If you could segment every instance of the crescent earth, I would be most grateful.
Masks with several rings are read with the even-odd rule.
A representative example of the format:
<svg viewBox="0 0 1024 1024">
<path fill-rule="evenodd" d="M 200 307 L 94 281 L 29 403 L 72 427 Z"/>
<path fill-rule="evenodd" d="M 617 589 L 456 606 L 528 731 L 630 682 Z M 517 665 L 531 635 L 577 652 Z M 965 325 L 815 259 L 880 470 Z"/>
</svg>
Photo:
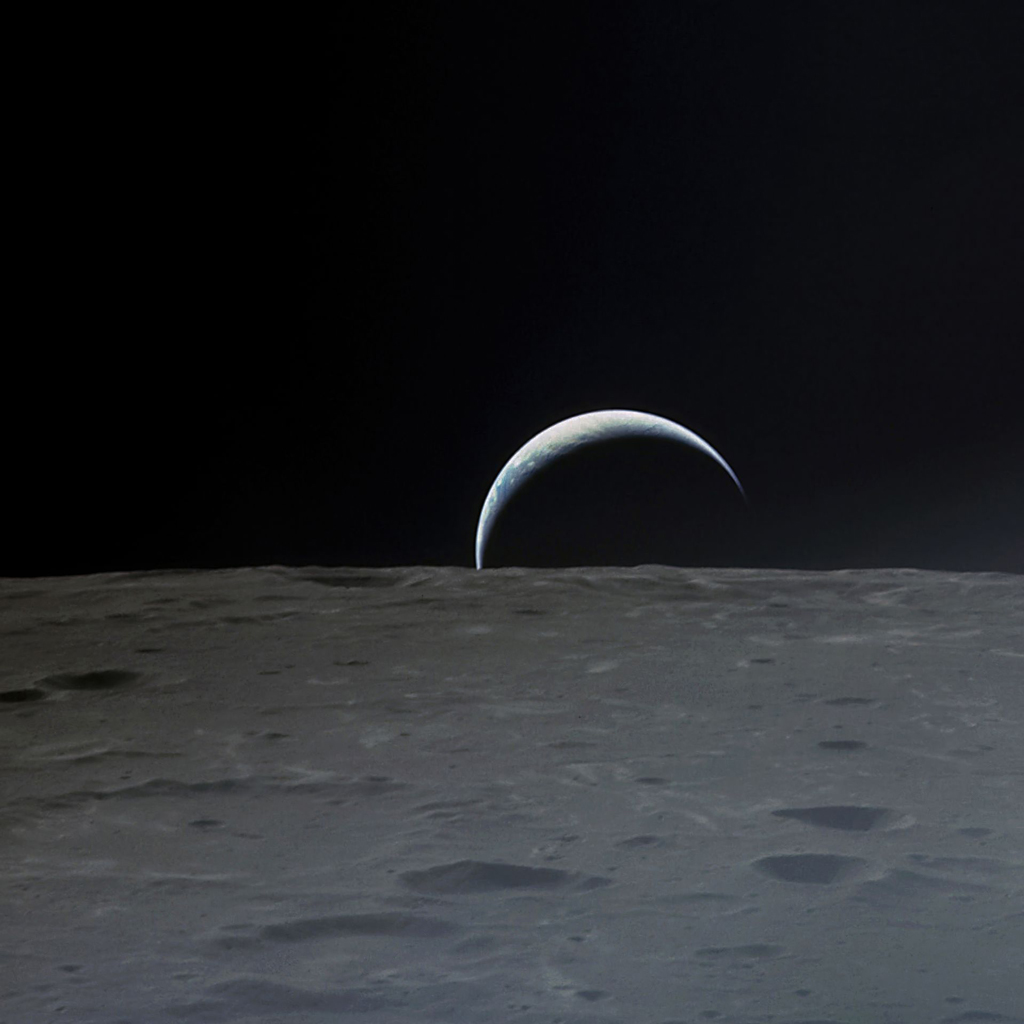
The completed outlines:
<svg viewBox="0 0 1024 1024">
<path fill-rule="evenodd" d="M 487 542 L 497 516 L 512 496 L 533 473 L 557 459 L 587 445 L 602 441 L 631 436 L 659 437 L 678 441 L 700 451 L 715 460 L 729 475 L 746 501 L 746 495 L 735 473 L 721 455 L 696 433 L 670 420 L 653 414 L 630 410 L 601 410 L 573 416 L 546 428 L 519 449 L 504 466 L 494 481 L 484 502 L 478 522 L 475 545 L 476 568 L 481 569 Z"/>
</svg>

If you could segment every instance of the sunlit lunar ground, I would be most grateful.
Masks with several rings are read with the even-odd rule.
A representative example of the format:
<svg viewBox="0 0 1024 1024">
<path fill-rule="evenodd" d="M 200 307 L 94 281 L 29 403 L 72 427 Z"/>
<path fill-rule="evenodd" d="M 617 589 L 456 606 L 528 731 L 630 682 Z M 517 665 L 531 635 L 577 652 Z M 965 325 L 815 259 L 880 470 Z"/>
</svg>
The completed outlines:
<svg viewBox="0 0 1024 1024">
<path fill-rule="evenodd" d="M 900 1024 L 1024 1020 L 1024 577 L 894 570 L 828 572 L 642 567 L 626 569 L 274 568 L 0 580 L 3 651 L 0 685 L 0 815 L 2 868 L 0 1019 L 5 1022 L 326 1022 L 348 1014 L 367 1022 L 718 1024 Z"/>
</svg>

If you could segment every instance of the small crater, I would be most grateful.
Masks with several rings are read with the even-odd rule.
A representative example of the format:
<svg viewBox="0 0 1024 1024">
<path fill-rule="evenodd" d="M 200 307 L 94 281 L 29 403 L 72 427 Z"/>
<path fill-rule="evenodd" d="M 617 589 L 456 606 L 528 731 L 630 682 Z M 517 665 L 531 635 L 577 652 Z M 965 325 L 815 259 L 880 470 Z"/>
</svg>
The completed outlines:
<svg viewBox="0 0 1024 1024">
<path fill-rule="evenodd" d="M 956 873 L 960 872 L 986 875 L 1003 873 L 1009 866 L 1004 862 L 994 858 L 973 856 L 961 857 L 940 857 L 917 853 L 907 854 L 907 859 L 924 868 L 935 871 Z"/>
<path fill-rule="evenodd" d="M 319 1019 L 328 1014 L 333 1020 L 340 1016 L 371 1013 L 406 1005 L 403 1000 L 397 1000 L 384 991 L 368 987 L 340 988 L 336 990 L 312 990 L 256 978 L 235 978 L 209 985 L 206 993 L 224 998 L 199 1000 L 184 1004 L 173 1005 L 167 1009 L 171 1015 L 194 1020 L 225 1021 L 256 1017 L 267 1019 L 269 1014 L 310 1019 L 314 1012 Z"/>
<path fill-rule="evenodd" d="M 502 863 L 463 860 L 418 871 L 406 871 L 399 876 L 406 886 L 418 892 L 438 894 L 460 894 L 515 889 L 547 889 L 571 887 L 582 889 L 592 889 L 611 884 L 611 880 L 597 876 L 582 876 L 559 869 Z"/>
<path fill-rule="evenodd" d="M 162 647 L 141 647 L 134 649 L 136 653 L 146 654 L 153 653 L 162 653 L 166 649 Z"/>
<path fill-rule="evenodd" d="M 950 756 L 966 759 L 971 759 L 981 757 L 995 749 L 988 745 L 980 744 L 972 747 L 958 748 L 950 749 L 948 752 Z"/>
<path fill-rule="evenodd" d="M 45 691 L 35 688 L 24 688 L 0 692 L 0 702 L 9 703 L 23 703 L 32 702 L 45 699 L 46 695 Z"/>
<path fill-rule="evenodd" d="M 696 950 L 695 955 L 699 957 L 718 959 L 765 959 L 780 956 L 784 950 L 782 946 L 767 944 L 748 944 L 734 947 L 704 947 Z"/>
<path fill-rule="evenodd" d="M 223 827 L 224 823 L 217 819 L 196 819 L 188 823 L 190 827 L 193 827 L 204 831 L 216 828 Z"/>
<path fill-rule="evenodd" d="M 817 827 L 853 831 L 869 831 L 892 818 L 893 812 L 886 808 L 845 805 L 804 808 L 788 808 L 772 811 L 773 816 L 796 820 Z"/>
<path fill-rule="evenodd" d="M 846 751 L 861 750 L 866 748 L 868 744 L 862 741 L 852 740 L 827 740 L 825 741 L 819 741 L 818 746 L 823 749 L 829 750 Z"/>
<path fill-rule="evenodd" d="M 833 706 L 863 706 L 876 705 L 877 701 L 871 698 L 859 697 L 841 697 L 837 698 L 824 700 L 825 704 Z"/>
<path fill-rule="evenodd" d="M 688 904 L 716 904 L 735 903 L 737 898 L 728 894 L 712 892 L 697 892 L 668 894 L 660 898 L 660 902 L 667 905 Z"/>
<path fill-rule="evenodd" d="M 363 575 L 340 573 L 300 576 L 300 580 L 334 588 L 383 588 L 396 586 L 396 579 L 385 576 Z"/>
<path fill-rule="evenodd" d="M 39 682 L 56 689 L 74 691 L 94 691 L 123 688 L 129 686 L 142 678 L 142 674 L 134 671 L 115 669 L 106 669 L 80 673 L 64 673 L 48 676 Z"/>
<path fill-rule="evenodd" d="M 751 658 L 750 661 L 753 664 L 775 664 L 775 658 L 766 658 Z"/>
<path fill-rule="evenodd" d="M 189 600 L 187 604 L 189 607 L 201 610 L 207 610 L 227 606 L 233 603 L 230 599 L 217 597 L 210 597 L 208 598 L 200 598 Z"/>
<path fill-rule="evenodd" d="M 753 863 L 756 868 L 769 876 L 781 881 L 805 884 L 831 884 L 849 876 L 866 862 L 861 858 L 830 854 L 797 854 L 765 857 Z"/>
<path fill-rule="evenodd" d="M 333 664 L 340 667 L 349 667 L 366 666 L 370 664 L 369 661 L 357 659 L 351 659 L 344 661 L 334 661 Z"/>
<path fill-rule="evenodd" d="M 513 610 L 514 614 L 520 615 L 537 616 L 547 615 L 548 613 L 542 610 L 530 608 L 519 608 Z"/>
<path fill-rule="evenodd" d="M 653 776 L 637 777 L 634 781 L 639 784 L 650 785 L 665 785 L 670 783 L 670 780 L 662 777 Z"/>
<path fill-rule="evenodd" d="M 367 776 L 362 778 L 349 780 L 341 784 L 342 796 L 332 798 L 325 801 L 330 805 L 343 805 L 355 800 L 366 798 L 387 796 L 399 790 L 406 788 L 408 784 L 382 776 Z"/>
<path fill-rule="evenodd" d="M 818 1018 L 809 1019 L 805 1018 L 801 1018 L 798 1020 L 787 1020 L 779 1024 L 846 1024 L 846 1021 L 841 1021 L 831 1018 L 828 1019 Z M 796 993 L 800 995 L 800 990 Z"/>
<path fill-rule="evenodd" d="M 610 993 L 603 990 L 591 989 L 585 990 L 577 990 L 575 996 L 589 1002 L 594 1002 L 605 999 L 610 998 Z"/>
<path fill-rule="evenodd" d="M 971 838 L 983 838 L 993 834 L 993 829 L 982 827 L 966 827 L 956 830 L 961 834 Z"/>
<path fill-rule="evenodd" d="M 886 873 L 882 878 L 863 883 L 859 888 L 859 894 L 853 897 L 857 902 L 870 902 L 886 905 L 924 899 L 928 900 L 940 897 L 959 899 L 968 898 L 990 890 L 990 886 L 925 875 L 905 869 L 895 869 Z"/>
<path fill-rule="evenodd" d="M 992 1022 L 992 1024 L 1020 1024 L 1021 1017 L 1011 1017 L 998 1013 L 983 1011 L 966 1011 L 966 1012 L 942 1019 L 942 1024 L 968 1024 L 968 1022 Z"/>
<path fill-rule="evenodd" d="M 245 779 L 229 778 L 187 783 L 174 779 L 160 777 L 116 789 L 93 791 L 86 794 L 97 800 L 116 799 L 133 799 L 155 797 L 185 797 L 195 794 L 217 793 L 226 792 L 234 793 L 248 791 L 253 784 Z"/>
<path fill-rule="evenodd" d="M 260 929 L 260 936 L 267 940 L 283 942 L 295 942 L 346 936 L 377 936 L 391 938 L 437 938 L 452 935 L 460 931 L 460 927 L 443 919 L 396 912 L 373 914 L 351 914 L 299 919 L 269 925 Z"/>
<path fill-rule="evenodd" d="M 650 834 L 642 834 L 623 840 L 616 844 L 618 847 L 627 848 L 644 847 L 664 844 L 664 840 L 659 836 Z"/>
</svg>

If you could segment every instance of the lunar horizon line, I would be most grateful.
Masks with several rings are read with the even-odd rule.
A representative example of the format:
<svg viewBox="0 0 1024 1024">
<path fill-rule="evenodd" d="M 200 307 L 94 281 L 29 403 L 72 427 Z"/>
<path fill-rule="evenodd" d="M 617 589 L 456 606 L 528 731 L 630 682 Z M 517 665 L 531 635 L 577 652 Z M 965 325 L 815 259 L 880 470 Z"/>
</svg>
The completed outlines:
<svg viewBox="0 0 1024 1024">
<path fill-rule="evenodd" d="M 622 437 L 659 437 L 678 441 L 709 456 L 728 473 L 747 505 L 749 500 L 736 474 L 722 456 L 707 442 L 694 432 L 671 420 L 654 414 L 632 410 L 613 409 L 589 412 L 573 416 L 547 427 L 519 448 L 499 472 L 485 498 L 478 521 L 475 542 L 476 569 L 482 569 L 484 552 L 496 518 L 522 484 L 538 470 L 565 455 L 591 444 Z"/>
</svg>

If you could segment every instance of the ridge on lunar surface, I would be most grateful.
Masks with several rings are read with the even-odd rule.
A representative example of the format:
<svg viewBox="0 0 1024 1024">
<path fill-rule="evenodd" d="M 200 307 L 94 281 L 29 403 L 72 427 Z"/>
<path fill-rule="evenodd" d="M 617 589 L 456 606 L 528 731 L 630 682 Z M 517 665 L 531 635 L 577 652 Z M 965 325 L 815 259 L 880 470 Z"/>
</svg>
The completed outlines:
<svg viewBox="0 0 1024 1024">
<path fill-rule="evenodd" d="M 126 572 L 0 581 L 0 806 L 3 945 L 0 1022 L 328 1022 L 348 1013 L 365 1022 L 720 1024 L 907 1024 L 1020 1020 L 1024 922 L 1024 577 L 992 573 L 690 569 L 649 565 L 632 568 L 540 569 L 260 567 L 209 571 Z"/>
</svg>

